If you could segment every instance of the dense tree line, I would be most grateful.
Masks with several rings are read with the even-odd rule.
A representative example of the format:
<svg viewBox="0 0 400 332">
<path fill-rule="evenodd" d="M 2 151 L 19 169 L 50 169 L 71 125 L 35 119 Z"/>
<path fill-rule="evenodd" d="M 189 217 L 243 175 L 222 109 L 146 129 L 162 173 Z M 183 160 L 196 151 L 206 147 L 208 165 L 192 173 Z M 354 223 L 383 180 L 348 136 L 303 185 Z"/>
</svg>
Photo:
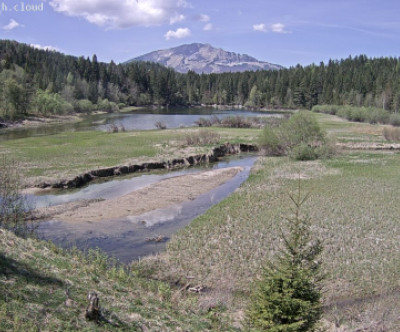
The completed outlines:
<svg viewBox="0 0 400 332">
<path fill-rule="evenodd" d="M 191 105 L 207 104 L 244 105 L 248 107 L 287 108 L 304 108 L 311 109 L 314 105 L 326 104 L 380 107 L 395 112 L 400 109 L 400 58 L 377 58 L 371 59 L 363 55 L 338 61 L 331 60 L 326 64 L 303 66 L 299 65 L 277 71 L 266 71 L 214 74 L 178 73 L 173 70 L 154 63 L 136 62 L 125 64 L 106 63 L 98 62 L 95 54 L 90 58 L 68 56 L 57 52 L 36 49 L 28 45 L 3 39 L 0 43 L 0 118 L 12 118 L 30 113 L 51 114 L 62 114 L 72 112 L 89 112 L 96 109 L 113 111 L 124 105 Z"/>
</svg>

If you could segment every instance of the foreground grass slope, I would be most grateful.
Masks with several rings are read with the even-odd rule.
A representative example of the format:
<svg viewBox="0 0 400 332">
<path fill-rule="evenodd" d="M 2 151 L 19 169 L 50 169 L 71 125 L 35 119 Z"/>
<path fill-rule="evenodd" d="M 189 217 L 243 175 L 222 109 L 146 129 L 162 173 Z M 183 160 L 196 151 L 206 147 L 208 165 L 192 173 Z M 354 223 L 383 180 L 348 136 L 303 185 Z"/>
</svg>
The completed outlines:
<svg viewBox="0 0 400 332">
<path fill-rule="evenodd" d="M 203 331 L 214 331 L 221 323 L 217 323 L 212 314 L 191 311 L 189 304 L 197 298 L 188 298 L 180 296 L 179 290 L 175 290 L 165 283 L 141 277 L 139 269 L 124 270 L 123 268 L 110 267 L 108 259 L 95 250 L 84 256 L 79 250 L 66 252 L 48 243 L 30 239 L 26 240 L 15 237 L 12 233 L 0 229 L 0 331 Z M 85 320 L 84 313 L 88 303 L 86 296 L 90 290 L 98 293 L 103 317 L 99 324 Z M 68 288 L 69 296 L 65 295 Z"/>
</svg>

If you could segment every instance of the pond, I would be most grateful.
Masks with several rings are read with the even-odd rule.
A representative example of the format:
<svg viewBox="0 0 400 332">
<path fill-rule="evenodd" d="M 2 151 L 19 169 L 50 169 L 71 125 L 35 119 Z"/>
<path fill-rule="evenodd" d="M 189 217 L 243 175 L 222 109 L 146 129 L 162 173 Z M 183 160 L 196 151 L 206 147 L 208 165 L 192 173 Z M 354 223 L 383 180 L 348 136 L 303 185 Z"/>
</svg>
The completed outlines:
<svg viewBox="0 0 400 332">
<path fill-rule="evenodd" d="M 95 114 L 84 116 L 81 122 L 74 123 L 70 123 L 46 125 L 28 128 L 16 128 L 0 129 L 0 141 L 5 140 L 22 138 L 35 136 L 52 135 L 64 132 L 68 132 L 94 130 L 107 131 L 113 126 L 123 127 L 127 130 L 149 130 L 156 129 L 155 125 L 158 121 L 162 123 L 168 128 L 174 128 L 195 126 L 195 122 L 200 118 L 210 118 L 214 115 L 222 118 L 230 116 L 257 117 L 262 117 L 281 116 L 277 113 L 257 112 L 253 112 L 242 110 L 221 110 L 210 108 L 172 108 L 159 110 L 149 109 L 142 109 L 126 113 Z"/>
</svg>

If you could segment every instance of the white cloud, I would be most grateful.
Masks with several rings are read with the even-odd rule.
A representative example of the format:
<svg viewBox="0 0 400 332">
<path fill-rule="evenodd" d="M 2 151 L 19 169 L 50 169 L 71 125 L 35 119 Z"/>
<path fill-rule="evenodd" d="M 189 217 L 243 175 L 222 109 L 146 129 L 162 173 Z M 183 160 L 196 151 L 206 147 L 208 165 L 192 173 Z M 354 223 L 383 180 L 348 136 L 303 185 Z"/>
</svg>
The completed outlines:
<svg viewBox="0 0 400 332">
<path fill-rule="evenodd" d="M 211 23 L 209 23 L 207 24 L 203 27 L 204 32 L 205 31 L 211 31 L 213 28 L 213 24 Z"/>
<path fill-rule="evenodd" d="M 290 32 L 285 30 L 285 25 L 281 23 L 274 23 L 276 24 L 272 24 L 271 27 L 272 32 L 279 33 L 288 33 Z"/>
<path fill-rule="evenodd" d="M 191 35 L 191 33 L 190 29 L 186 28 L 178 28 L 176 31 L 170 30 L 165 34 L 166 41 L 172 38 L 181 39 L 187 37 Z"/>
<path fill-rule="evenodd" d="M 205 14 L 201 14 L 198 18 L 199 21 L 202 22 L 206 22 L 210 21 L 210 16 Z"/>
<path fill-rule="evenodd" d="M 279 33 L 283 34 L 290 33 L 290 31 L 285 30 L 285 25 L 281 23 L 276 23 L 271 25 L 267 27 L 267 25 L 263 23 L 259 24 L 254 24 L 253 26 L 253 30 L 256 31 L 264 32 L 268 32 L 269 30 L 275 33 Z"/>
<path fill-rule="evenodd" d="M 253 30 L 256 31 L 267 32 L 267 28 L 265 24 L 261 23 L 262 24 L 254 24 L 253 26 Z"/>
<path fill-rule="evenodd" d="M 30 46 L 31 46 L 38 49 L 52 51 L 59 51 L 61 50 L 56 47 L 52 46 L 45 46 L 38 44 L 30 44 Z"/>
<path fill-rule="evenodd" d="M 19 27 L 23 27 L 23 25 L 22 25 L 13 19 L 10 19 L 9 23 L 1 28 L 4 30 L 8 30 L 9 31 Z"/>
<path fill-rule="evenodd" d="M 176 15 L 170 18 L 170 23 L 171 25 L 184 20 L 185 18 L 185 16 L 181 14 L 176 14 Z"/>
<path fill-rule="evenodd" d="M 50 4 L 56 12 L 63 13 L 70 16 L 82 17 L 91 23 L 108 28 L 125 28 L 133 26 L 149 26 L 158 25 L 166 23 L 176 22 L 182 19 L 183 15 L 181 11 L 190 5 L 184 0 L 121 0 L 117 1 L 113 0 L 51 0 Z"/>
</svg>

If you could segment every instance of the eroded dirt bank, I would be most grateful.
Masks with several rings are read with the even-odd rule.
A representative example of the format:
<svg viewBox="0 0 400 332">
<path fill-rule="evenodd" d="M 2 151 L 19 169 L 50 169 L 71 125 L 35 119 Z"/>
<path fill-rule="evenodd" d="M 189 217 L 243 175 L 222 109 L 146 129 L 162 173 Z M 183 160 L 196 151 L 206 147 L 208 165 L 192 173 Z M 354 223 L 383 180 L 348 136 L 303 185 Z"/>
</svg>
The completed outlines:
<svg viewBox="0 0 400 332">
<path fill-rule="evenodd" d="M 72 222 L 76 222 L 97 221 L 122 218 L 129 216 L 136 216 L 160 208 L 190 200 L 215 188 L 221 185 L 243 170 L 243 167 L 232 167 L 230 168 L 218 169 L 195 174 L 179 176 L 163 180 L 157 183 L 117 198 L 107 200 L 87 202 L 77 202 L 55 206 L 39 210 L 40 218 Z"/>
<path fill-rule="evenodd" d="M 51 187 L 54 188 L 78 188 L 83 186 L 95 179 L 100 178 L 116 176 L 158 169 L 173 169 L 185 167 L 217 161 L 219 157 L 222 157 L 228 155 L 238 154 L 241 152 L 254 152 L 258 151 L 258 147 L 256 145 L 246 144 L 233 144 L 227 143 L 214 148 L 207 154 L 195 155 L 171 160 L 155 162 L 150 162 L 138 165 L 125 165 L 98 169 L 89 171 L 76 177 L 59 182 L 51 183 L 41 183 L 38 187 L 42 188 L 42 189 Z"/>
</svg>

